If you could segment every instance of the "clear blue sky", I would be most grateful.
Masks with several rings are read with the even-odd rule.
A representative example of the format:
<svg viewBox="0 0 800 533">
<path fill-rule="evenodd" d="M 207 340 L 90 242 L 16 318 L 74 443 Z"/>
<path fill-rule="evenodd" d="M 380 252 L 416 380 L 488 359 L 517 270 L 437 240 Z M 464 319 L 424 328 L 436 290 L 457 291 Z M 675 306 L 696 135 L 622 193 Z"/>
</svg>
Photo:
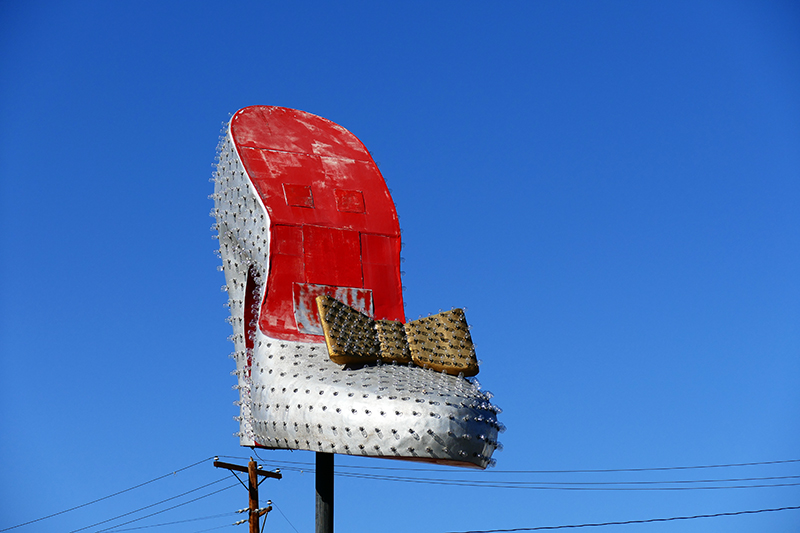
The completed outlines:
<svg viewBox="0 0 800 533">
<path fill-rule="evenodd" d="M 237 109 L 256 104 L 293 107 L 329 118 L 354 132 L 373 153 L 393 193 L 403 229 L 407 315 L 412 318 L 452 306 L 465 307 L 483 364 L 479 379 L 494 395 L 507 428 L 495 470 L 473 473 L 439 467 L 436 472 L 382 471 L 373 467 L 412 468 L 406 463 L 336 456 L 343 471 L 455 480 L 562 482 L 662 481 L 800 476 L 800 463 L 641 473 L 521 474 L 506 471 L 644 468 L 800 459 L 800 7 L 789 1 L 403 2 L 390 7 L 374 2 L 30 2 L 0 2 L 0 220 L 2 231 L 0 314 L 1 529 L 88 502 L 215 455 L 247 457 L 251 450 L 238 447 L 232 351 L 211 225 L 211 168 L 221 124 Z M 336 495 L 336 530 L 355 532 L 459 531 L 648 519 L 800 505 L 800 486 L 678 490 L 571 490 L 462 487 L 339 477 Z M 226 477 L 208 462 L 141 488 L 13 531 L 73 531 Z M 261 492 L 282 510 L 269 515 L 269 532 L 313 531 L 313 474 L 308 473 L 311 452 L 259 452 L 265 465 L 282 465 L 285 479 L 265 481 Z M 613 532 L 797 532 L 800 510 L 742 516 L 592 529 Z M 246 506 L 246 491 L 239 486 L 115 530 L 222 514 Z M 237 515 L 142 530 L 188 533 L 232 523 Z M 152 512 L 230 485 L 232 478 L 148 510 Z M 800 477 L 712 485 L 799 483 Z M 84 530 L 93 532 L 135 518 L 139 514 Z"/>
</svg>

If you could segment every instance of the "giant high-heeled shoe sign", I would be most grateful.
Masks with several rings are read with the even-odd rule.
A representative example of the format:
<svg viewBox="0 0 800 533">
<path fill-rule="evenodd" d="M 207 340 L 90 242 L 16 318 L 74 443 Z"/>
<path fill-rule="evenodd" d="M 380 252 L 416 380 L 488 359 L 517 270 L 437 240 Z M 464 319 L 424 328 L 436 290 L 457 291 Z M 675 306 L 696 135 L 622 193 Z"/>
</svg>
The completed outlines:
<svg viewBox="0 0 800 533">
<path fill-rule="evenodd" d="M 422 460 L 444 464 L 487 467 L 498 444 L 498 410 L 470 376 L 478 371 L 464 313 L 459 310 L 405 323 L 400 272 L 400 231 L 395 207 L 380 172 L 362 142 L 341 126 L 309 113 L 280 107 L 250 106 L 235 113 L 220 140 L 213 201 L 229 301 L 240 403 L 240 444 L 249 446 Z"/>
</svg>

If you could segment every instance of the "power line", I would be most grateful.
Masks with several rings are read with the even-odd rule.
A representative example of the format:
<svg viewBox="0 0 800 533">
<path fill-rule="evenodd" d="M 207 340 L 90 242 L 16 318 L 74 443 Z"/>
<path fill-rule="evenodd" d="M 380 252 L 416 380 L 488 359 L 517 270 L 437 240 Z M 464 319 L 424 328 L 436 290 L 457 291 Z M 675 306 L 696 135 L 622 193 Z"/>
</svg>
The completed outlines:
<svg viewBox="0 0 800 533">
<path fill-rule="evenodd" d="M 800 486 L 800 482 L 794 483 L 747 485 L 700 486 L 680 487 L 624 487 L 616 486 L 612 487 L 606 486 L 560 486 L 546 485 L 536 482 L 508 482 L 453 480 L 429 478 L 415 478 L 395 476 L 384 476 L 339 472 L 337 476 L 365 479 L 451 486 L 536 490 L 589 491 L 665 491 L 698 490 L 742 489 L 753 488 L 767 488 L 793 486 Z M 569 484 L 578 485 L 579 483 Z"/>
<path fill-rule="evenodd" d="M 0 533 L 6 531 L 34 523 L 76 510 L 113 497 L 133 490 L 144 486 L 165 478 L 203 463 L 214 457 L 209 457 L 202 460 L 145 482 L 103 497 L 74 507 L 13 526 L 2 529 L 0 529 Z"/>
<path fill-rule="evenodd" d="M 601 481 L 593 482 L 571 481 L 508 481 L 486 480 L 473 480 L 430 478 L 417 478 L 394 476 L 384 476 L 369 474 L 359 474 L 344 472 L 336 474 L 346 477 L 362 477 L 366 479 L 389 480 L 417 480 L 421 482 L 447 482 L 462 483 L 469 486 L 475 486 L 497 484 L 501 484 L 505 486 L 544 485 L 567 486 L 577 485 L 592 486 L 625 485 L 656 485 L 679 484 L 720 483 L 729 483 L 749 481 L 759 481 L 793 479 L 799 479 L 800 475 L 742 478 L 688 480 L 640 481 Z M 769 485 L 746 485 L 749 486 L 783 486 L 783 484 L 771 484 Z M 786 484 L 792 486 L 796 484 Z"/>
<path fill-rule="evenodd" d="M 800 463 L 800 459 L 753 462 L 720 464 L 681 466 L 653 467 L 606 469 L 582 469 L 560 470 L 490 470 L 494 474 L 539 474 L 598 473 L 639 472 L 722 468 L 774 465 L 781 464 Z M 444 472 L 442 468 L 417 468 L 350 465 L 341 465 L 336 468 L 342 468 L 420 472 Z M 286 464 L 313 467 L 313 463 L 306 462 L 265 460 L 259 456 L 262 462 L 274 464 Z M 228 456 L 234 459 L 239 457 Z"/>
<path fill-rule="evenodd" d="M 687 480 L 604 481 L 591 482 L 575 481 L 515 481 L 446 479 L 391 476 L 341 471 L 342 469 L 355 468 L 383 470 L 397 470 L 409 472 L 444 472 L 438 469 L 416 469 L 388 467 L 351 466 L 341 465 L 337 467 L 336 476 L 388 481 L 496 488 L 516 488 L 546 490 L 706 490 L 783 487 L 800 485 L 800 483 L 782 483 L 712 486 L 698 487 L 659 487 L 643 488 L 629 487 L 595 488 L 591 486 L 636 485 L 661 485 L 725 483 L 798 479 L 800 475 L 713 479 Z M 800 460 L 789 460 L 752 463 L 742 463 L 723 465 L 708 465 L 684 467 L 666 467 L 651 469 L 635 469 L 593 470 L 589 472 L 619 472 L 686 469 L 693 468 L 714 468 L 726 466 L 745 466 L 796 462 Z M 264 461 L 273 464 L 293 464 L 314 466 L 309 463 L 286 461 Z M 293 470 L 314 473 L 314 468 L 281 467 L 287 470 Z M 506 471 L 506 473 L 523 473 L 532 471 Z M 587 472 L 585 471 L 547 471 L 552 472 Z"/>
<path fill-rule="evenodd" d="M 472 530 L 464 532 L 450 532 L 453 533 L 503 533 L 521 531 L 533 531 L 563 529 L 572 528 L 595 527 L 613 525 L 623 525 L 673 521 L 698 519 L 761 513 L 800 509 L 800 506 L 793 506 L 789 507 L 775 508 L 733 512 L 662 518 L 609 522 L 566 525 L 530 527 L 526 528 L 497 529 L 483 530 Z"/>
<path fill-rule="evenodd" d="M 345 471 L 350 469 L 385 470 L 411 472 L 434 472 L 443 473 L 442 469 L 339 465 L 337 469 L 336 476 L 386 481 L 457 486 L 493 488 L 513 488 L 533 490 L 613 490 L 617 491 L 654 490 L 709 490 L 763 488 L 798 486 L 800 483 L 779 483 L 732 485 L 729 483 L 799 479 L 800 475 L 750 477 L 715 479 L 685 480 L 605 481 L 590 482 L 576 481 L 515 481 L 446 479 L 393 476 L 351 472 Z M 797 463 L 800 459 L 706 465 L 616 469 L 568 470 L 522 470 L 492 471 L 492 473 L 525 474 L 558 473 L 606 473 L 639 472 L 756 466 Z M 262 461 L 272 464 L 280 464 L 284 469 L 315 473 L 312 463 L 289 461 L 267 461 L 259 457 Z M 726 483 L 726 485 L 709 486 L 670 487 L 662 485 L 698 485 L 710 483 Z M 285 466 L 285 464 L 304 466 L 309 468 Z M 648 487 L 642 487 L 636 485 L 659 485 Z"/>
<path fill-rule="evenodd" d="M 131 528 L 115 529 L 115 533 L 119 532 L 146 529 L 171 525 L 196 521 L 200 521 L 223 517 L 232 515 L 236 514 L 235 510 L 234 512 L 223 513 L 215 515 L 181 520 L 171 522 L 141 526 L 133 527 Z"/>
<path fill-rule="evenodd" d="M 116 520 L 120 518 L 134 514 L 144 510 L 181 497 L 226 480 L 228 478 L 225 477 L 177 495 L 145 506 L 99 522 L 72 531 L 69 533 L 74 533 Z M 118 527 L 125 524 L 120 524 L 112 527 Z"/>
<path fill-rule="evenodd" d="M 800 475 L 751 477 L 744 478 L 701 479 L 697 480 L 647 480 L 625 481 L 548 481 L 544 480 L 524 481 L 480 480 L 448 479 L 417 477 L 387 476 L 378 474 L 358 473 L 342 471 L 341 468 L 347 467 L 337 467 L 337 476 L 390 481 L 410 481 L 434 483 L 457 483 L 469 486 L 488 485 L 486 486 L 500 485 L 511 488 L 517 485 L 541 485 L 570 486 L 575 485 L 592 486 L 615 485 L 663 485 L 686 484 L 727 483 L 753 481 L 766 481 L 792 479 L 799 479 Z M 747 485 L 738 488 L 751 487 L 780 486 L 795 486 L 794 482 L 787 484 Z M 282 467 L 286 470 L 294 470 L 314 474 L 315 468 L 303 469 L 290 467 Z"/>
<path fill-rule="evenodd" d="M 183 506 L 205 498 L 234 487 L 236 485 L 230 485 L 223 488 L 176 505 L 126 522 L 104 529 L 96 531 L 95 533 L 100 533 L 116 529 L 118 527 L 142 520 Z"/>
<path fill-rule="evenodd" d="M 234 525 L 236 524 L 226 524 L 224 525 L 218 526 L 206 529 L 200 530 L 193 532 L 194 533 L 203 533 L 209 531 L 220 529 L 225 527 L 229 527 Z"/>
<path fill-rule="evenodd" d="M 280 508 L 273 502 L 273 506 L 278 510 L 287 522 L 292 528 L 296 533 L 300 533 L 299 532 L 296 527 L 292 524 Z"/>
<path fill-rule="evenodd" d="M 658 467 L 638 468 L 606 469 L 561 470 L 528 470 L 506 471 L 495 471 L 498 473 L 597 473 L 630 472 L 660 471 L 679 470 L 702 469 L 759 466 L 793 463 L 800 463 L 800 459 L 756 462 L 705 465 L 681 466 Z"/>
</svg>

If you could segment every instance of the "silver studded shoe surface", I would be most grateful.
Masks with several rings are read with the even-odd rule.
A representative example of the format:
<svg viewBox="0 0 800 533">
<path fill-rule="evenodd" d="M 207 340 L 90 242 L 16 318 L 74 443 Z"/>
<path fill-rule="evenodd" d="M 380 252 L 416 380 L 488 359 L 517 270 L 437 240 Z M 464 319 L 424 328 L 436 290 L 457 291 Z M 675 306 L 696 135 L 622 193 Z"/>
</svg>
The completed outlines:
<svg viewBox="0 0 800 533">
<path fill-rule="evenodd" d="M 475 384 L 465 379 L 416 367 L 393 365 L 378 365 L 347 369 L 329 360 L 325 344 L 295 343 L 273 340 L 258 333 L 251 372 L 249 411 L 253 414 L 249 435 L 242 435 L 243 439 L 268 448 L 286 448 L 361 455 L 417 458 L 442 462 L 468 462 L 486 466 L 496 445 L 499 426 L 496 417 L 497 410 Z"/>
<path fill-rule="evenodd" d="M 350 368 L 331 362 L 323 338 L 318 342 L 300 342 L 270 338 L 258 328 L 258 307 L 265 295 L 266 277 L 269 273 L 270 223 L 268 211 L 244 169 L 228 126 L 219 145 L 217 170 L 214 175 L 214 215 L 220 243 L 220 251 L 231 313 L 232 337 L 240 401 L 240 443 L 245 446 L 316 451 L 356 455 L 400 458 L 483 468 L 493 463 L 491 456 L 498 445 L 496 436 L 503 428 L 496 418 L 500 410 L 491 404 L 489 393 L 482 392 L 476 379 L 444 374 L 414 366 L 381 364 Z"/>
</svg>

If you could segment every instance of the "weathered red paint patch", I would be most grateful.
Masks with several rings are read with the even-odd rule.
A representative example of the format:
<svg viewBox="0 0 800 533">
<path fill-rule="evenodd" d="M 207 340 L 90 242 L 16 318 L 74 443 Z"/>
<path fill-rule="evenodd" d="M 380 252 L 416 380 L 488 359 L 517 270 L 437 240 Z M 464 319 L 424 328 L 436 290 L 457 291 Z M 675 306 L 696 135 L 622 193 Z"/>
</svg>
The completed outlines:
<svg viewBox="0 0 800 533">
<path fill-rule="evenodd" d="M 383 178 L 365 147 L 353 134 L 331 121 L 300 111 L 277 107 L 255 106 L 238 111 L 231 122 L 231 134 L 246 172 L 265 206 L 270 220 L 270 262 L 266 291 L 259 318 L 259 327 L 268 335 L 283 339 L 319 342 L 319 336 L 310 334 L 315 328 L 308 320 L 306 299 L 295 299 L 295 286 L 322 285 L 343 293 L 343 297 L 370 295 L 370 307 L 377 319 L 404 320 L 399 263 L 400 235 L 396 210 Z"/>
</svg>

